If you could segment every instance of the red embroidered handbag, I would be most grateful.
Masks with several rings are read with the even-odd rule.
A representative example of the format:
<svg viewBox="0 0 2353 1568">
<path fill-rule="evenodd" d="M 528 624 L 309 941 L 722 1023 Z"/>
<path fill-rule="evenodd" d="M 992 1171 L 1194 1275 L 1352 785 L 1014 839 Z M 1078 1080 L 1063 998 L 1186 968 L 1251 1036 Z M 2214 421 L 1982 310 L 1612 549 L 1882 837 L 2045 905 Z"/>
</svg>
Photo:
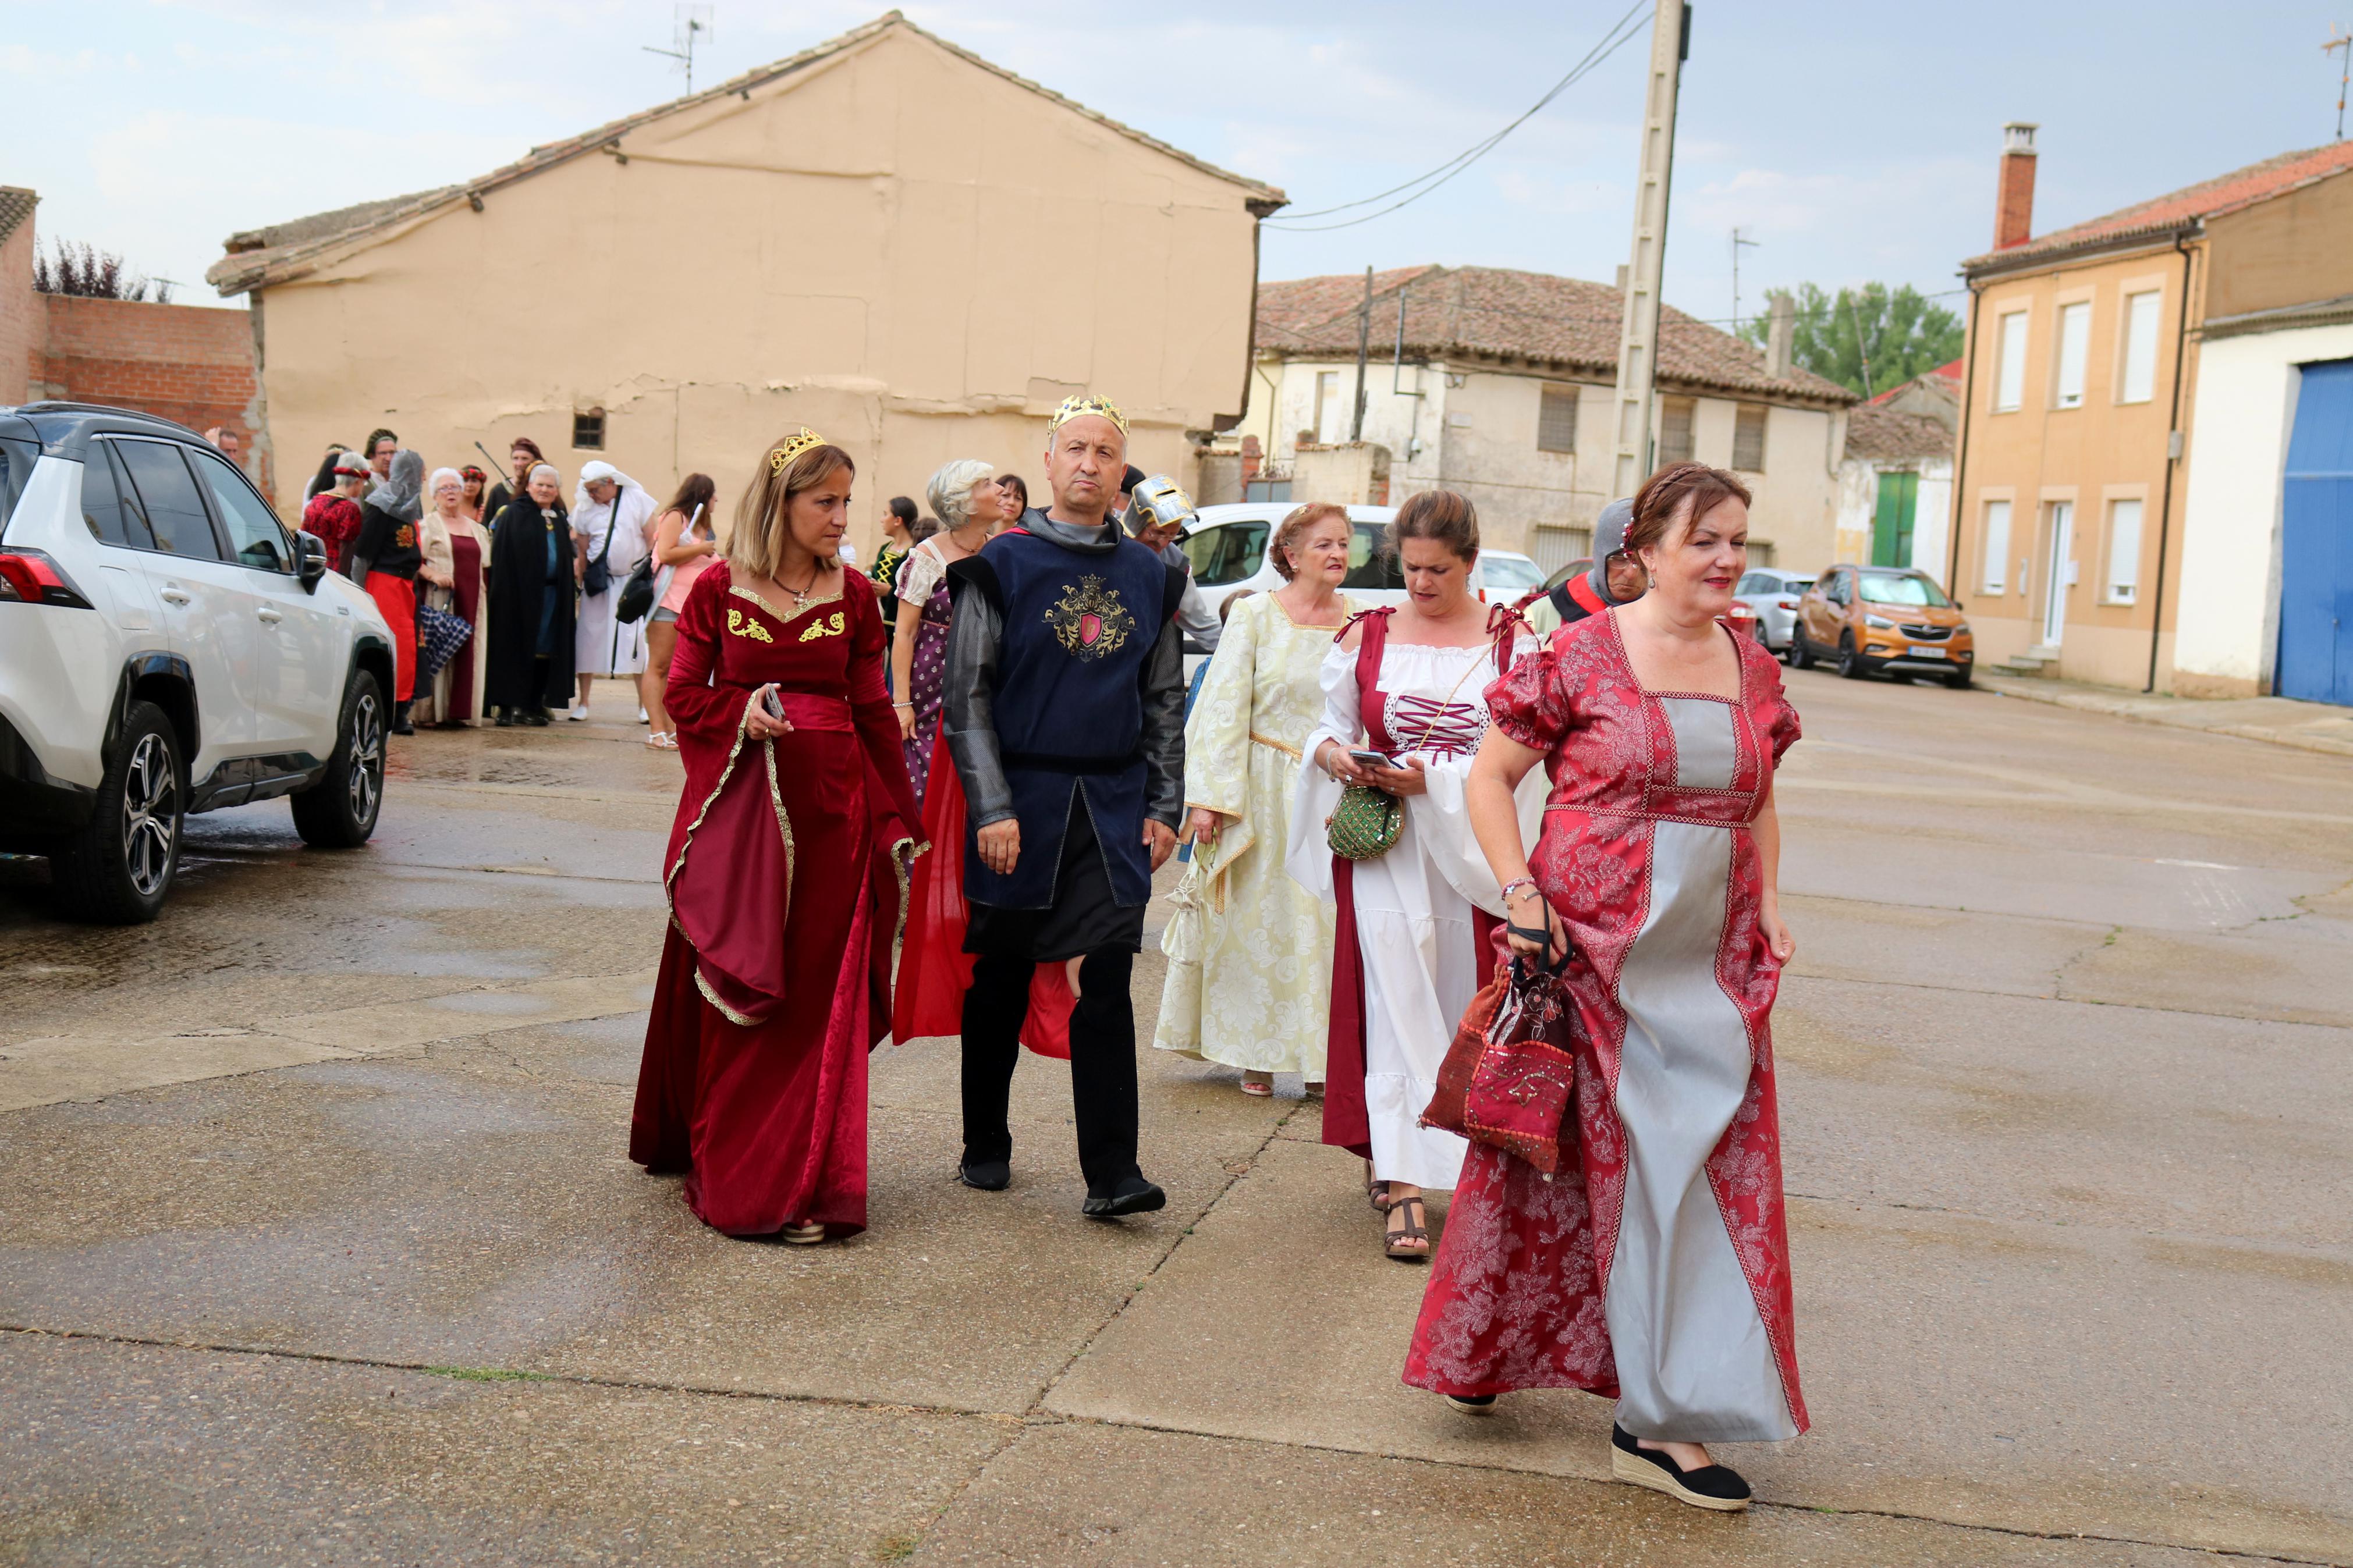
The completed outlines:
<svg viewBox="0 0 2353 1568">
<path fill-rule="evenodd" d="M 1556 974 L 1517 958 L 1501 967 L 1467 1009 L 1439 1073 L 1434 1093 L 1419 1122 L 1512 1153 L 1549 1176 L 1575 1149 L 1574 1112 L 1576 1008 Z"/>
</svg>

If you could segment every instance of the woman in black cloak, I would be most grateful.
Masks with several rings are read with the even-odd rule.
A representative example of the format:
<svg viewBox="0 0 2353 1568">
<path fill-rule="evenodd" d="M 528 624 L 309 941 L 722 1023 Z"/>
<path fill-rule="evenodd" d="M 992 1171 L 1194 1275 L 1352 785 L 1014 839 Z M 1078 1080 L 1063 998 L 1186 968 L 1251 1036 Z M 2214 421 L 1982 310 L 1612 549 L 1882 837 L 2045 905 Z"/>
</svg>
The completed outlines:
<svg viewBox="0 0 2353 1568">
<path fill-rule="evenodd" d="M 498 726 L 547 725 L 550 700 L 569 701 L 573 685 L 576 569 L 571 524 L 560 497 L 559 477 L 554 467 L 543 463 L 530 469 L 525 492 L 506 503 L 493 524 L 489 596 L 489 644 L 483 703 L 499 710 Z"/>
</svg>

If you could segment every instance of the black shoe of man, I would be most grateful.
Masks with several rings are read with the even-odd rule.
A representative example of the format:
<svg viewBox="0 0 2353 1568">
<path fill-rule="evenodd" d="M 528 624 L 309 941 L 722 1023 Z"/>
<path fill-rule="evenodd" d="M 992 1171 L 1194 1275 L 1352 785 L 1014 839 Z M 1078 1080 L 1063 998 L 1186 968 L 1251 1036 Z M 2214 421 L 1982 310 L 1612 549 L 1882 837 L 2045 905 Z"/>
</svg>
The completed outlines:
<svg viewBox="0 0 2353 1568">
<path fill-rule="evenodd" d="M 957 1173 L 959 1181 L 967 1187 L 985 1192 L 999 1192 L 1009 1187 L 1010 1174 L 1009 1162 L 1001 1160 L 975 1160 L 967 1157 L 960 1161 Z"/>
<path fill-rule="evenodd" d="M 1082 1213 L 1088 1217 L 1109 1219 L 1163 1209 L 1166 1201 L 1164 1190 L 1138 1174 L 1123 1179 L 1109 1194 L 1090 1194 L 1082 1206 Z"/>
</svg>

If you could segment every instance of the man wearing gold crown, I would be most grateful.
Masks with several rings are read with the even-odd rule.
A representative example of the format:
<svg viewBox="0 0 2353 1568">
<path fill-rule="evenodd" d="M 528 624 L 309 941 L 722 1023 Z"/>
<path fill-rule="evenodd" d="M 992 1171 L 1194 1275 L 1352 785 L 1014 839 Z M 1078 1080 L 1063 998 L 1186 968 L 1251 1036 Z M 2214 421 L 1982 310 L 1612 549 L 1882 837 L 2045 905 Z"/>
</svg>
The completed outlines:
<svg viewBox="0 0 2353 1568">
<path fill-rule="evenodd" d="M 1052 501 L 948 570 L 954 610 L 945 675 L 944 732 L 968 803 L 964 886 L 970 914 L 961 948 L 976 958 L 962 1009 L 964 1183 L 997 1191 L 1010 1184 L 1009 1088 L 1037 966 L 1066 964 L 1076 1000 L 1068 1028 L 1085 1215 L 1105 1219 L 1162 1208 L 1166 1194 L 1137 1166 L 1137 1083 L 1130 964 L 1140 948 L 1151 876 L 1172 853 L 1182 812 L 1182 647 L 1174 616 L 1187 580 L 1109 517 L 1126 464 L 1126 420 L 1108 400 L 1072 396 L 1051 417 L 1046 461 Z M 924 961 L 911 932 L 909 958 Z"/>
</svg>

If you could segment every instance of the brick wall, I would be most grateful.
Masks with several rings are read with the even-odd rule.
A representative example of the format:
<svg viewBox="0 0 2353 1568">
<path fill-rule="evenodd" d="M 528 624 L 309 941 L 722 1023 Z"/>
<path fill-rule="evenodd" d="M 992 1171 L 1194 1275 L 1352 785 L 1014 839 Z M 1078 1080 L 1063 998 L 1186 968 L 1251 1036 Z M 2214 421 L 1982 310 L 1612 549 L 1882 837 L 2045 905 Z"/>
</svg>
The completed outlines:
<svg viewBox="0 0 2353 1568">
<path fill-rule="evenodd" d="M 254 366 L 250 316 L 244 310 L 46 295 L 46 342 L 33 344 L 30 355 L 30 395 L 111 405 L 157 415 L 201 431 L 218 426 L 236 430 L 244 442 L 243 464 L 267 494 L 275 492 L 267 453 L 258 449 L 259 384 Z"/>
</svg>

